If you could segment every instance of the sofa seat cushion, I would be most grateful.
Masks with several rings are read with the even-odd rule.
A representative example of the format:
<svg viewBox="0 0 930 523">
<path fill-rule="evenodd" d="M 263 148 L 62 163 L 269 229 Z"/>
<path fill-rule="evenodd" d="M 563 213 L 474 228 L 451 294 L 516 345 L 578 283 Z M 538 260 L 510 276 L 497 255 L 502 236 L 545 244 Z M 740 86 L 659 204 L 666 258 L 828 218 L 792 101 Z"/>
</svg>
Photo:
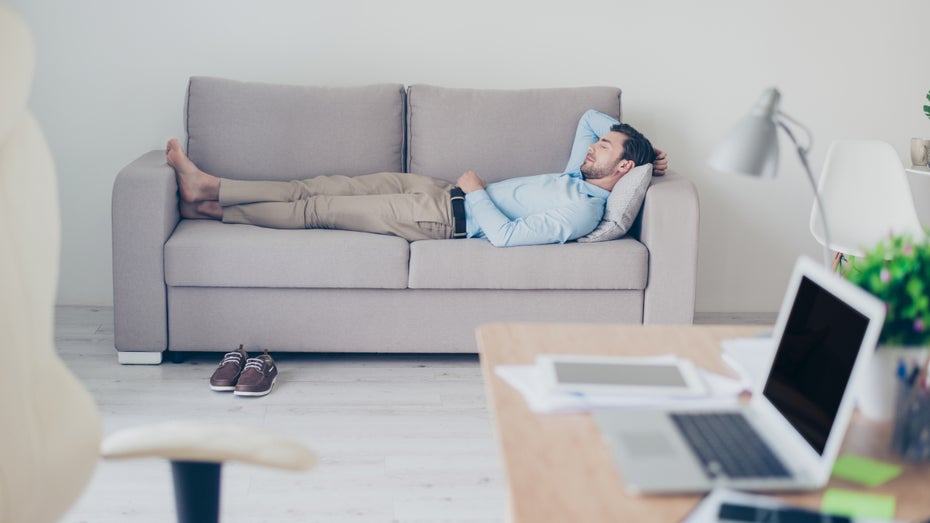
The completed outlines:
<svg viewBox="0 0 930 523">
<path fill-rule="evenodd" d="M 514 289 L 641 290 L 646 287 L 648 268 L 648 252 L 644 245 L 630 237 L 612 241 L 584 244 L 573 243 L 502 248 L 495 248 L 485 239 L 430 240 L 413 242 L 410 247 L 410 289 Z"/>
<path fill-rule="evenodd" d="M 227 287 L 341 288 L 406 289 L 410 243 L 398 237 L 337 230 L 281 230 L 203 220 L 182 220 L 165 245 L 165 282 L 170 286 Z"/>
</svg>

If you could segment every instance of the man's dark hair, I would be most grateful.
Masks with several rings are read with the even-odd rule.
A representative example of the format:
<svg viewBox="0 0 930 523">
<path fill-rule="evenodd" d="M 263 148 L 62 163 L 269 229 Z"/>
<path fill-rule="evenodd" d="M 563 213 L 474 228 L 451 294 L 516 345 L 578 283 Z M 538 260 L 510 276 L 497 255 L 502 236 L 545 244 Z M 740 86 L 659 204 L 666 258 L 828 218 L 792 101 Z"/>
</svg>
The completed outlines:
<svg viewBox="0 0 930 523">
<path fill-rule="evenodd" d="M 653 162 L 655 159 L 654 149 L 651 143 L 644 135 L 628 124 L 623 123 L 612 125 L 611 131 L 616 132 L 620 132 L 629 138 L 623 143 L 624 152 L 621 158 L 633 161 L 638 166 Z"/>
</svg>

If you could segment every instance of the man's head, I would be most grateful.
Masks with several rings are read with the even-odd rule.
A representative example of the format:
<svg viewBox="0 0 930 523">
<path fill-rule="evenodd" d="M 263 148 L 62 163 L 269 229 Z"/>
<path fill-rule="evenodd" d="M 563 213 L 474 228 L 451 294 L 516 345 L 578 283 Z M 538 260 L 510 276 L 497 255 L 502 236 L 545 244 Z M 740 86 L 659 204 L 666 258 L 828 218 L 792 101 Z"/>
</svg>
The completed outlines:
<svg viewBox="0 0 930 523">
<path fill-rule="evenodd" d="M 610 132 L 602 136 L 596 143 L 589 147 L 587 156 L 580 170 L 587 180 L 593 180 L 615 178 L 614 183 L 635 166 L 653 162 L 655 158 L 654 148 L 648 139 L 633 127 L 627 124 L 617 124 L 612 126 Z"/>
</svg>

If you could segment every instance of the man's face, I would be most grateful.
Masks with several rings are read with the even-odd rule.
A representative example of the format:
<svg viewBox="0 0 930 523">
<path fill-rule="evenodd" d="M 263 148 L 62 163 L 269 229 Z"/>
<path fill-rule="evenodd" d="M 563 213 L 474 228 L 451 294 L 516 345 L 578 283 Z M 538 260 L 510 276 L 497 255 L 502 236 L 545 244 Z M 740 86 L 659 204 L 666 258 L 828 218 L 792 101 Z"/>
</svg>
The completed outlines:
<svg viewBox="0 0 930 523">
<path fill-rule="evenodd" d="M 581 172 L 586 179 L 598 179 L 607 177 L 613 174 L 616 170 L 624 152 L 623 144 L 628 138 L 625 134 L 617 132 L 611 131 L 600 138 L 599 141 L 589 147 L 587 155 L 581 168 Z"/>
</svg>

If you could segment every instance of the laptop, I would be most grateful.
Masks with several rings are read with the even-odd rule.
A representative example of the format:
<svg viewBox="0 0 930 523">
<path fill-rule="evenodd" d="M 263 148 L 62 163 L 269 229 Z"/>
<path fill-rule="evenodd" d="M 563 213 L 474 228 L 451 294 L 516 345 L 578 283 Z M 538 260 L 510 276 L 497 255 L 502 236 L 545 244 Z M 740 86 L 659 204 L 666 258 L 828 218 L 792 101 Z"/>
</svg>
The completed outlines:
<svg viewBox="0 0 930 523">
<path fill-rule="evenodd" d="M 881 301 L 808 258 L 801 257 L 794 267 L 773 333 L 776 346 L 767 378 L 748 403 L 721 408 L 656 407 L 643 409 L 600 409 L 592 412 L 630 493 L 706 492 L 717 486 L 754 490 L 801 490 L 822 488 L 828 480 L 854 408 L 855 385 L 873 353 L 884 321 L 885 307 Z"/>
</svg>

